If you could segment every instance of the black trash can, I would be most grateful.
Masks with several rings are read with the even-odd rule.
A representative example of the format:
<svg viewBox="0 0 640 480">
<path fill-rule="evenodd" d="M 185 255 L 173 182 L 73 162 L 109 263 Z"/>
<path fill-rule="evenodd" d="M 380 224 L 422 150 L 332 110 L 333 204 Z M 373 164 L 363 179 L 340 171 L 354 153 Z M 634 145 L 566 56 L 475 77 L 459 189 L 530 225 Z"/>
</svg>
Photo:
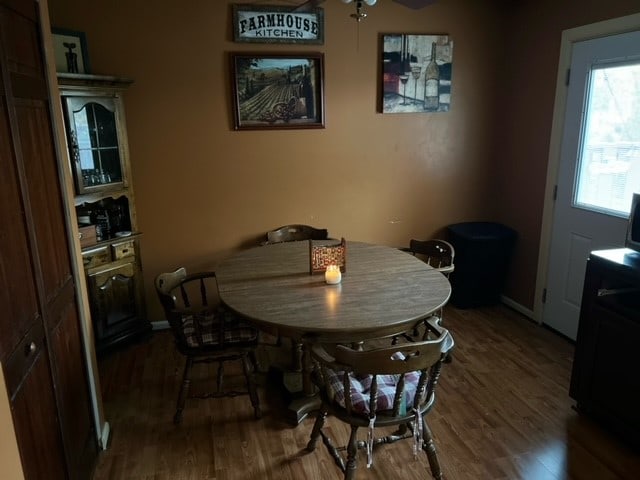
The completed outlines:
<svg viewBox="0 0 640 480">
<path fill-rule="evenodd" d="M 502 224 L 490 222 L 465 222 L 447 226 L 448 239 L 455 249 L 455 269 L 450 276 L 450 280 L 452 287 L 451 303 L 458 308 L 468 308 L 498 304 L 504 284 L 512 252 L 518 234 L 512 229 Z"/>
</svg>

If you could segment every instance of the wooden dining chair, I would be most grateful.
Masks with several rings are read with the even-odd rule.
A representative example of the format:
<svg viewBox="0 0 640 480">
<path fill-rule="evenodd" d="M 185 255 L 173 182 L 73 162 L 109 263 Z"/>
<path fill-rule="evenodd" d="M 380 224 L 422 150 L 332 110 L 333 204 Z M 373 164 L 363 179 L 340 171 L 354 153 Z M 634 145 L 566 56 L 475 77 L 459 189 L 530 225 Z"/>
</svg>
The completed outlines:
<svg viewBox="0 0 640 480">
<path fill-rule="evenodd" d="M 419 240 L 411 238 L 409 248 L 402 248 L 402 250 L 408 252 L 421 259 L 448 277 L 455 268 L 454 262 L 455 256 L 455 250 L 452 244 L 447 241 L 440 239 Z"/>
<path fill-rule="evenodd" d="M 262 242 L 263 245 L 270 244 L 294 241 L 307 240 L 324 240 L 328 238 L 328 230 L 316 228 L 308 225 L 296 224 L 292 224 L 279 227 L 266 233 L 266 240 Z"/>
<path fill-rule="evenodd" d="M 279 243 L 308 240 L 324 240 L 328 239 L 328 230 L 307 225 L 301 224 L 292 224 L 279 227 L 266 233 L 266 238 L 260 245 L 267 245 Z M 291 350 L 292 360 L 292 368 L 296 371 L 301 371 L 303 367 L 302 362 L 302 342 L 298 339 L 293 342 Z M 282 345 L 282 337 L 278 334 L 275 341 L 278 346 Z"/>
<path fill-rule="evenodd" d="M 433 478 L 442 479 L 442 473 L 436 452 L 433 436 L 425 418 L 435 404 L 435 391 L 442 367 L 454 344 L 452 335 L 435 321 L 428 323 L 433 338 L 425 341 L 361 350 L 339 345 L 328 348 L 321 345 L 312 345 L 311 354 L 316 364 L 313 378 L 320 391 L 322 403 L 307 446 L 307 451 L 313 451 L 320 437 L 347 480 L 355 478 L 358 449 L 366 450 L 368 467 L 373 464 L 374 448 L 405 439 L 413 439 L 415 456 L 421 449 L 426 453 Z M 336 446 L 323 426 L 329 413 L 350 426 L 352 431 L 346 448 Z M 398 426 L 393 434 L 376 437 L 376 427 Z M 358 440 L 357 434 L 361 427 L 367 429 L 367 440 Z"/>
<path fill-rule="evenodd" d="M 257 329 L 226 310 L 220 304 L 217 297 L 217 280 L 214 272 L 203 272 L 187 275 L 186 269 L 182 267 L 173 272 L 159 274 L 155 280 L 156 290 L 173 334 L 176 347 L 186 360 L 174 418 L 175 425 L 181 423 L 186 398 L 213 398 L 248 394 L 254 409 L 255 418 L 261 418 L 261 410 L 253 376 L 256 369 L 255 351 L 259 337 Z M 194 363 L 218 363 L 216 388 L 215 392 L 190 395 L 191 373 Z M 226 390 L 223 386 L 224 364 L 228 361 L 241 361 L 248 391 Z"/>
<path fill-rule="evenodd" d="M 448 278 L 455 269 L 454 258 L 455 260 L 455 250 L 452 244 L 445 240 L 439 239 L 433 239 L 423 240 L 411 239 L 409 247 L 400 248 L 401 250 L 410 253 L 425 262 Z M 442 322 L 443 318 L 443 310 L 441 307 L 434 315 Z M 411 333 L 412 338 L 420 337 L 420 335 L 416 326 Z M 421 338 L 426 339 L 429 333 L 428 329 L 425 329 Z M 407 334 L 402 336 L 409 340 L 414 340 Z M 398 337 L 394 337 L 393 342 L 397 343 Z"/>
</svg>

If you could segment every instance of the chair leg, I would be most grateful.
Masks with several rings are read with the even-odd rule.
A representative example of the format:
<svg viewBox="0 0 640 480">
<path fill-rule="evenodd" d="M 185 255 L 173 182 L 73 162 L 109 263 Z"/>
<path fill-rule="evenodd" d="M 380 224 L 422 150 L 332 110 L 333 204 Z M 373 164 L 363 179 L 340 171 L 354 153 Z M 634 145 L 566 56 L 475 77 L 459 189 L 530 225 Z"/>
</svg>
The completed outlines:
<svg viewBox="0 0 640 480">
<path fill-rule="evenodd" d="M 187 357 L 183 374 L 182 383 L 179 393 L 177 403 L 176 411 L 174 415 L 173 422 L 177 425 L 181 423 L 182 419 L 182 413 L 184 409 L 185 403 L 188 396 L 191 380 L 190 380 L 192 365 L 193 367 L 193 358 Z"/>
<path fill-rule="evenodd" d="M 251 362 L 254 367 L 254 372 L 260 371 L 261 366 L 255 351 L 251 350 L 248 354 Z"/>
<path fill-rule="evenodd" d="M 348 445 L 347 446 L 347 462 L 345 467 L 345 471 L 344 480 L 353 480 L 355 477 L 357 462 L 356 458 L 357 452 L 357 433 L 358 427 L 353 425 L 351 427 L 351 433 Z"/>
<path fill-rule="evenodd" d="M 242 361 L 243 369 L 246 380 L 247 387 L 249 394 L 251 403 L 254 409 L 254 417 L 259 420 L 262 416 L 256 385 L 253 376 L 255 371 L 255 367 L 250 358 L 248 353 L 245 353 L 242 357 Z"/>
<path fill-rule="evenodd" d="M 324 425 L 328 412 L 328 410 L 323 403 L 317 415 L 308 444 L 307 443 L 306 449 L 310 452 L 314 450 L 316 446 L 318 438 L 320 437 L 321 430 Z"/>
<path fill-rule="evenodd" d="M 224 361 L 219 361 L 218 364 L 216 380 L 216 384 L 217 392 L 218 393 L 222 392 L 223 387 L 224 373 Z"/>
<path fill-rule="evenodd" d="M 427 455 L 432 475 L 435 480 L 441 480 L 443 477 L 443 473 L 442 473 L 433 439 L 432 433 L 423 417 L 422 421 L 423 427 L 423 443 L 422 447 Z"/>
</svg>

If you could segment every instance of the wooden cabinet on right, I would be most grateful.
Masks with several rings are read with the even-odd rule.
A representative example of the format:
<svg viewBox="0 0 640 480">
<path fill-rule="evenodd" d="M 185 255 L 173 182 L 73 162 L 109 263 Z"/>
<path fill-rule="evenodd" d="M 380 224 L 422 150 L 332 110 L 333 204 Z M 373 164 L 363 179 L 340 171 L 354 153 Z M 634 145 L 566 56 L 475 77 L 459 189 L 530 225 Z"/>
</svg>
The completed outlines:
<svg viewBox="0 0 640 480">
<path fill-rule="evenodd" d="M 570 390 L 571 397 L 577 401 L 577 407 L 580 412 L 592 417 L 636 446 L 640 446 L 640 379 L 637 371 L 640 360 L 640 252 L 624 248 L 591 252 L 587 265 Z"/>
</svg>

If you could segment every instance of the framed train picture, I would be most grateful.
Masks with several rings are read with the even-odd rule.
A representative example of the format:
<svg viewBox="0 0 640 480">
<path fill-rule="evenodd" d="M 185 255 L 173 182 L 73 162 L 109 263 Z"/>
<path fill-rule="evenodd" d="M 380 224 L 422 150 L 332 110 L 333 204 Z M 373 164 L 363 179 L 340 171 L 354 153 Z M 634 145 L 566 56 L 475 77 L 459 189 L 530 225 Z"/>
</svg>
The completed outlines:
<svg viewBox="0 0 640 480">
<path fill-rule="evenodd" d="M 234 120 L 234 130 L 324 128 L 323 53 L 275 54 L 253 53 L 231 53 L 231 66 Z"/>
</svg>

